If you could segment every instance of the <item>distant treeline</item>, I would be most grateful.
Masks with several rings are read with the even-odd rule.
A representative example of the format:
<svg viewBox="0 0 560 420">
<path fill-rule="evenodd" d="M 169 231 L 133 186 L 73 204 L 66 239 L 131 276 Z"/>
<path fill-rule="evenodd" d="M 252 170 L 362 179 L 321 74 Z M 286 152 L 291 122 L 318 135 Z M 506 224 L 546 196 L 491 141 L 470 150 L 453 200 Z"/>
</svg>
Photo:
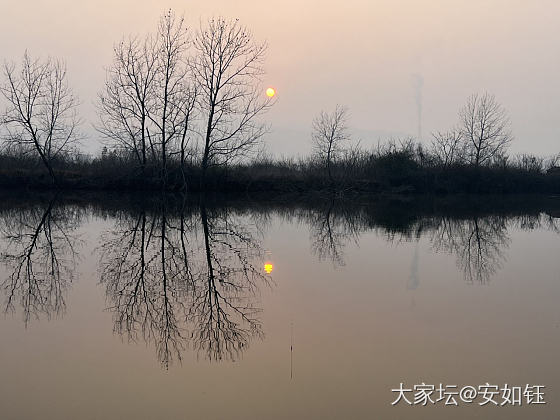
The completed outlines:
<svg viewBox="0 0 560 420">
<path fill-rule="evenodd" d="M 555 158 L 547 159 L 526 155 L 497 159 L 486 164 L 477 166 L 467 162 L 445 163 L 432 151 L 413 140 L 398 142 L 389 142 L 373 151 L 356 148 L 348 150 L 330 164 L 331 177 L 327 176 L 324 162 L 316 156 L 306 158 L 277 160 L 261 156 L 246 162 L 216 167 L 207 174 L 203 189 L 207 191 L 224 192 L 296 193 L 315 191 L 343 193 L 433 193 L 437 194 L 458 193 L 560 193 L 560 172 Z M 100 156 L 94 158 L 81 155 L 60 155 L 53 163 L 53 169 L 58 181 L 57 188 L 88 190 L 160 190 L 162 185 L 160 166 L 156 165 L 139 168 L 134 156 L 123 152 L 105 150 Z M 53 186 L 50 177 L 36 157 L 17 153 L 9 154 L 3 153 L 0 157 L 0 187 L 15 188 L 49 188 Z M 196 160 L 181 164 L 179 160 L 172 159 L 168 163 L 165 187 L 168 191 L 194 192 L 201 190 L 202 172 Z"/>
</svg>

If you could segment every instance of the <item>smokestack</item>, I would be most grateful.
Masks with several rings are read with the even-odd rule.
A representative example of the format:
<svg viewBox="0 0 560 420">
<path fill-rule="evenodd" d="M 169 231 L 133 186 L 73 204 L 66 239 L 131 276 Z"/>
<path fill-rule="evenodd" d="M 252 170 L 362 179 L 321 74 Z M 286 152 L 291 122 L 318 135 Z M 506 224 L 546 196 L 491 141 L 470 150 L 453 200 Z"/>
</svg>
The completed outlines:
<svg viewBox="0 0 560 420">
<path fill-rule="evenodd" d="M 421 74 L 415 74 L 411 77 L 413 77 L 413 84 L 415 100 L 417 111 L 418 125 L 418 129 L 417 136 L 420 141 L 422 138 L 422 92 L 424 80 Z"/>
</svg>

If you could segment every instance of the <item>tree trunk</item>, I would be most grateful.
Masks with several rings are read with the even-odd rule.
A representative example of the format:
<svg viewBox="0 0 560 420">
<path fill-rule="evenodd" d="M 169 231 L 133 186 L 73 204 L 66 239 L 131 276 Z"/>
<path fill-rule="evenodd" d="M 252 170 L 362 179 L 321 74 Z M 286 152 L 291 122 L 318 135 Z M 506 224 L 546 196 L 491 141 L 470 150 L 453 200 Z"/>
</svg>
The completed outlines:
<svg viewBox="0 0 560 420">
<path fill-rule="evenodd" d="M 202 191 L 206 186 L 206 179 L 207 173 L 210 148 L 210 143 L 212 127 L 213 117 L 215 109 L 215 103 L 216 102 L 212 101 L 210 113 L 208 118 L 204 153 L 202 161 L 202 168 L 201 166 L 202 171 L 200 181 L 200 187 Z"/>
<path fill-rule="evenodd" d="M 51 178 L 51 181 L 53 185 L 57 185 L 57 180 L 53 169 L 51 164 L 40 147 L 37 141 L 38 140 L 34 140 L 34 143 L 43 163 L 48 171 Z"/>
</svg>

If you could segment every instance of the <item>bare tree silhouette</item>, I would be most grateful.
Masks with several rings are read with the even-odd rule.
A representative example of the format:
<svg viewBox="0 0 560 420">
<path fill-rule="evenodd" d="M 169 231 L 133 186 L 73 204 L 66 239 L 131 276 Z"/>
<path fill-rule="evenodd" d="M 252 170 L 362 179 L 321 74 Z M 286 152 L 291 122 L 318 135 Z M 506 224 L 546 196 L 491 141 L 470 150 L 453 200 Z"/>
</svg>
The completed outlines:
<svg viewBox="0 0 560 420">
<path fill-rule="evenodd" d="M 180 155 L 181 170 L 185 181 L 184 171 L 192 134 L 197 92 L 192 83 L 188 62 L 189 35 L 183 17 L 177 17 L 171 10 L 160 18 L 156 35 L 147 35 L 143 38 L 130 38 L 122 41 L 114 47 L 114 64 L 108 69 L 104 91 L 100 93 L 98 106 L 100 122 L 99 131 L 119 147 L 133 154 L 144 172 L 149 160 L 160 165 L 162 183 L 166 182 L 168 161 L 174 155 Z"/>
<path fill-rule="evenodd" d="M 156 160 L 156 150 L 153 143 L 148 144 L 149 138 L 147 134 L 149 119 L 154 100 L 153 95 L 156 73 L 158 72 L 156 43 L 153 37 L 147 35 L 144 39 L 134 38 L 124 39 L 114 47 L 114 64 L 107 69 L 107 73 L 104 91 L 99 94 L 99 101 L 98 105 L 100 124 L 97 128 L 99 132 L 116 143 L 121 148 L 134 154 L 144 171 L 147 164 L 149 150 L 154 161 Z"/>
<path fill-rule="evenodd" d="M 453 128 L 449 130 L 441 132 L 439 131 L 432 134 L 431 150 L 434 155 L 441 163 L 445 168 L 453 164 L 461 162 L 466 158 L 466 149 L 464 139 L 460 129 Z"/>
<path fill-rule="evenodd" d="M 77 109 L 78 101 L 67 81 L 66 65 L 61 61 L 50 58 L 44 60 L 32 59 L 26 51 L 19 69 L 14 63 L 5 63 L 3 69 L 4 80 L 0 87 L 0 92 L 7 101 L 7 108 L 0 119 L 5 129 L 3 135 L 4 140 L 9 146 L 13 146 L 28 153 L 36 153 L 49 173 L 52 183 L 56 183 L 56 178 L 53 168 L 53 160 L 60 154 L 67 150 L 79 140 L 77 129 L 79 122 L 77 115 Z"/>
<path fill-rule="evenodd" d="M 203 130 L 202 182 L 204 182 L 208 168 L 214 165 L 223 164 L 244 156 L 256 145 L 265 132 L 265 126 L 258 121 L 258 117 L 274 103 L 270 98 L 262 99 L 263 94 L 260 90 L 261 77 L 264 73 L 263 64 L 267 44 L 255 42 L 251 33 L 236 20 L 229 21 L 220 17 L 213 18 L 202 24 L 194 39 L 195 55 L 191 63 L 192 72 L 200 94 L 199 99 L 200 112 L 204 115 L 205 123 Z"/>
<path fill-rule="evenodd" d="M 497 102 L 494 96 L 488 93 L 481 94 L 483 95 L 474 94 L 468 98 L 466 105 L 460 110 L 460 117 L 462 128 L 462 135 L 470 153 L 471 163 L 477 166 L 487 163 L 504 152 L 513 138 L 509 127 L 510 125 L 505 109 Z"/>
<path fill-rule="evenodd" d="M 315 152 L 319 159 L 325 164 L 331 185 L 333 185 L 334 181 L 331 168 L 334 160 L 342 153 L 345 143 L 349 138 L 347 127 L 348 113 L 348 108 L 337 104 L 332 114 L 321 110 L 319 115 L 314 118 L 312 125 L 312 141 Z"/>
</svg>

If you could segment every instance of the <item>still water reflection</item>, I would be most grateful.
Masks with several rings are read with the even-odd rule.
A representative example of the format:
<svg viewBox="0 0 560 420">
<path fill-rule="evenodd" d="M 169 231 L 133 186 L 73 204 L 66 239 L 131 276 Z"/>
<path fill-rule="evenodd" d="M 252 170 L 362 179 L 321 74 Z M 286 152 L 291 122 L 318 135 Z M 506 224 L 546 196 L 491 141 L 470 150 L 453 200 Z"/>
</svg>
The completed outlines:
<svg viewBox="0 0 560 420">
<path fill-rule="evenodd" d="M 245 221 L 225 209 L 207 209 L 204 203 L 196 210 L 182 208 L 176 213 L 169 212 L 164 202 L 160 207 L 148 212 L 143 209 L 136 214 L 126 214 L 116 220 L 114 228 L 101 234 L 100 279 L 106 290 L 108 307 L 113 314 L 115 331 L 131 340 L 141 337 L 146 341 L 154 343 L 159 360 L 167 367 L 174 356 L 179 360 L 188 340 L 196 351 L 211 360 L 236 359 L 253 338 L 262 336 L 262 325 L 259 318 L 260 308 L 255 295 L 258 288 L 270 282 L 261 264 L 263 250 L 260 241 L 261 234 L 251 221 Z"/>
<path fill-rule="evenodd" d="M 275 203 L 246 203 L 171 197 L 147 200 L 136 197 L 4 197 L 0 208 L 2 309 L 0 362 L 2 418 L 288 418 L 448 418 L 450 407 L 391 407 L 392 391 L 399 383 L 443 382 L 476 385 L 488 382 L 543 383 L 547 388 L 546 407 L 461 407 L 453 414 L 461 418 L 549 418 L 558 411 L 560 376 L 556 357 L 560 348 L 560 259 L 560 199 L 527 197 L 504 200 L 488 198 L 380 200 L 298 199 Z"/>
</svg>

